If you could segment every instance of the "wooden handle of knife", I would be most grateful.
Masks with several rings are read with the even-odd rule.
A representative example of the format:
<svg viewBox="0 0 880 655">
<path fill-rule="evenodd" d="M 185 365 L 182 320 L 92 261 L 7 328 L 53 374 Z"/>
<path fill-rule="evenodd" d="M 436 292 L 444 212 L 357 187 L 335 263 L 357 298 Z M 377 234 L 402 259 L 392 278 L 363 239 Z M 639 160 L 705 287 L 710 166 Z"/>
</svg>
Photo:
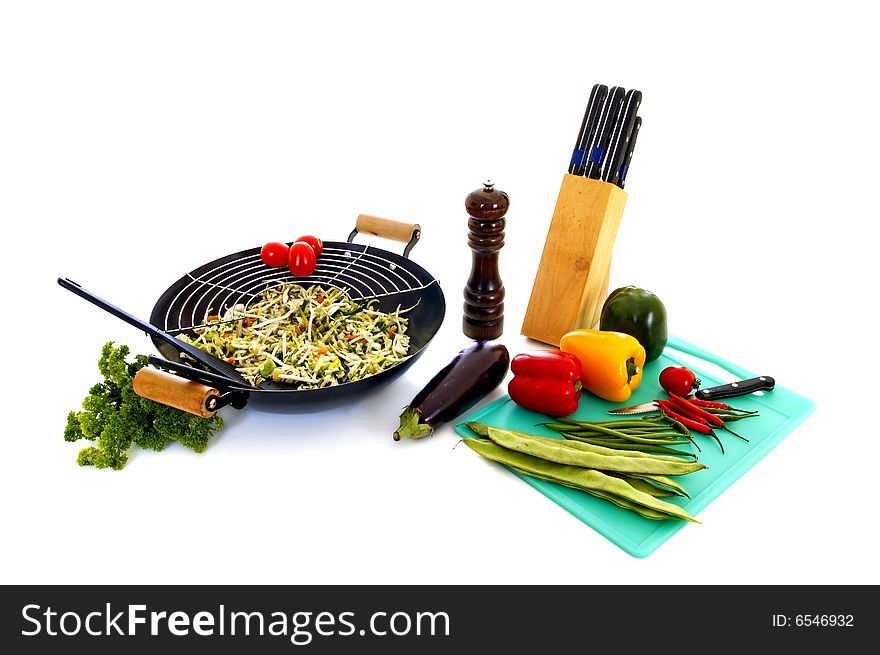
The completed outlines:
<svg viewBox="0 0 880 655">
<path fill-rule="evenodd" d="M 159 369 L 144 367 L 137 372 L 133 381 L 133 390 L 140 396 L 171 407 L 205 418 L 213 417 L 216 412 L 208 409 L 211 398 L 220 396 L 217 389 L 197 382 L 188 380 Z"/>
<path fill-rule="evenodd" d="M 356 228 L 358 232 L 372 235 L 387 239 L 405 243 L 410 241 L 414 233 L 420 231 L 420 224 L 407 223 L 366 214 L 361 214 L 357 216 L 356 224 Z"/>
</svg>

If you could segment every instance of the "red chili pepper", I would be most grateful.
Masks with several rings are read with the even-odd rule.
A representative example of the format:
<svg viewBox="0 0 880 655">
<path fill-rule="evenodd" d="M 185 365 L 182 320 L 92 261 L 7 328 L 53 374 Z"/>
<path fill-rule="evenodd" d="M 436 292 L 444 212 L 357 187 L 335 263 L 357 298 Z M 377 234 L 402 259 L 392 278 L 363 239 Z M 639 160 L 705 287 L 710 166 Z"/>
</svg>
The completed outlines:
<svg viewBox="0 0 880 655">
<path fill-rule="evenodd" d="M 655 400 L 656 404 L 661 408 L 661 410 L 671 418 L 678 421 L 688 428 L 712 437 L 718 444 L 722 453 L 725 453 L 723 445 L 718 437 L 708 424 L 691 419 L 677 412 L 669 401 Z"/>
<path fill-rule="evenodd" d="M 684 398 L 693 405 L 722 410 L 727 409 L 732 409 L 731 406 L 725 403 L 713 401 L 709 401 L 693 398 Z M 716 417 L 721 421 L 719 427 L 746 442 L 750 442 L 747 438 L 730 429 L 720 417 Z"/>
<path fill-rule="evenodd" d="M 692 404 L 702 407 L 717 409 L 729 409 L 731 405 L 721 402 L 704 400 L 697 398 L 689 397 L 685 399 Z"/>
<path fill-rule="evenodd" d="M 669 400 L 672 405 L 678 407 L 681 411 L 716 427 L 724 427 L 723 420 L 701 408 L 690 403 L 685 399 L 670 393 Z"/>
<path fill-rule="evenodd" d="M 681 407 L 673 403 L 670 397 L 663 401 L 655 400 L 656 403 L 664 405 L 669 409 L 691 420 L 704 425 L 709 426 L 708 422 L 694 413 L 689 407 Z"/>
<path fill-rule="evenodd" d="M 706 423 L 695 420 L 683 415 L 674 408 L 669 401 L 660 400 L 656 400 L 657 405 L 667 414 L 672 418 L 679 421 L 688 428 L 704 434 L 713 434 L 710 426 Z"/>
<path fill-rule="evenodd" d="M 535 351 L 517 355 L 511 362 L 511 371 L 514 375 L 508 386 L 508 393 L 514 402 L 527 409 L 555 417 L 569 416 L 577 410 L 581 394 L 581 363 L 578 357 L 570 353 L 559 351 Z"/>
</svg>

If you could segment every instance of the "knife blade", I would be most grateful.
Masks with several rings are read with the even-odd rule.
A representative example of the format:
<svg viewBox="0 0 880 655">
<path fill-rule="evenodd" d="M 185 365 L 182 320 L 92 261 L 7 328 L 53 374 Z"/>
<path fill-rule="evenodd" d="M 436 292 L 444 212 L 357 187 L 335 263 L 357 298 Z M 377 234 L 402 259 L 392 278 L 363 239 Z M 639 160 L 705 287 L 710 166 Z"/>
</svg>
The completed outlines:
<svg viewBox="0 0 880 655">
<path fill-rule="evenodd" d="M 699 390 L 691 396 L 702 400 L 714 400 L 751 394 L 757 391 L 771 391 L 775 386 L 775 379 L 769 376 L 757 377 Z M 642 404 L 610 410 L 606 413 L 614 415 L 629 415 L 653 412 L 660 410 L 655 400 Z"/>
<path fill-rule="evenodd" d="M 649 402 L 627 407 L 610 410 L 606 413 L 614 415 L 630 415 L 654 412 L 659 410 L 659 406 L 653 401 Z"/>
</svg>

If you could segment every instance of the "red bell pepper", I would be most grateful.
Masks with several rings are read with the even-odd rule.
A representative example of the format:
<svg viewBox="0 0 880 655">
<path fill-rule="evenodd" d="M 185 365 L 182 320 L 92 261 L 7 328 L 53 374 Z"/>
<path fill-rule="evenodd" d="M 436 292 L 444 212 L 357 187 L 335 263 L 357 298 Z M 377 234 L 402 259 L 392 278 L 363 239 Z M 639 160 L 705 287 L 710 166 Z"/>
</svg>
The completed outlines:
<svg viewBox="0 0 880 655">
<path fill-rule="evenodd" d="M 582 386 L 580 379 L 582 370 L 580 359 L 571 353 L 547 350 L 522 353 L 513 358 L 511 362 L 511 371 L 514 375 L 508 386 L 508 393 L 513 401 L 524 408 L 554 417 L 570 416 L 577 410 Z"/>
</svg>

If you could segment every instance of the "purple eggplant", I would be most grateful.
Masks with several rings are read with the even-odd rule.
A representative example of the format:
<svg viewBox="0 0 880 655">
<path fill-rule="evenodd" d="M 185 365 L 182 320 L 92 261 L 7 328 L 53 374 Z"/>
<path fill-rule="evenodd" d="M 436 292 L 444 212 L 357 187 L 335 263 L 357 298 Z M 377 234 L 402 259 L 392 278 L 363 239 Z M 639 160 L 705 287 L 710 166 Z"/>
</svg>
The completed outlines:
<svg viewBox="0 0 880 655">
<path fill-rule="evenodd" d="M 461 350 L 444 368 L 439 371 L 413 399 L 400 416 L 400 426 L 393 434 L 394 440 L 422 438 L 431 435 L 438 425 L 456 418 L 472 407 L 502 383 L 509 369 L 510 357 L 508 350 L 503 344 L 491 341 L 480 341 Z"/>
</svg>

